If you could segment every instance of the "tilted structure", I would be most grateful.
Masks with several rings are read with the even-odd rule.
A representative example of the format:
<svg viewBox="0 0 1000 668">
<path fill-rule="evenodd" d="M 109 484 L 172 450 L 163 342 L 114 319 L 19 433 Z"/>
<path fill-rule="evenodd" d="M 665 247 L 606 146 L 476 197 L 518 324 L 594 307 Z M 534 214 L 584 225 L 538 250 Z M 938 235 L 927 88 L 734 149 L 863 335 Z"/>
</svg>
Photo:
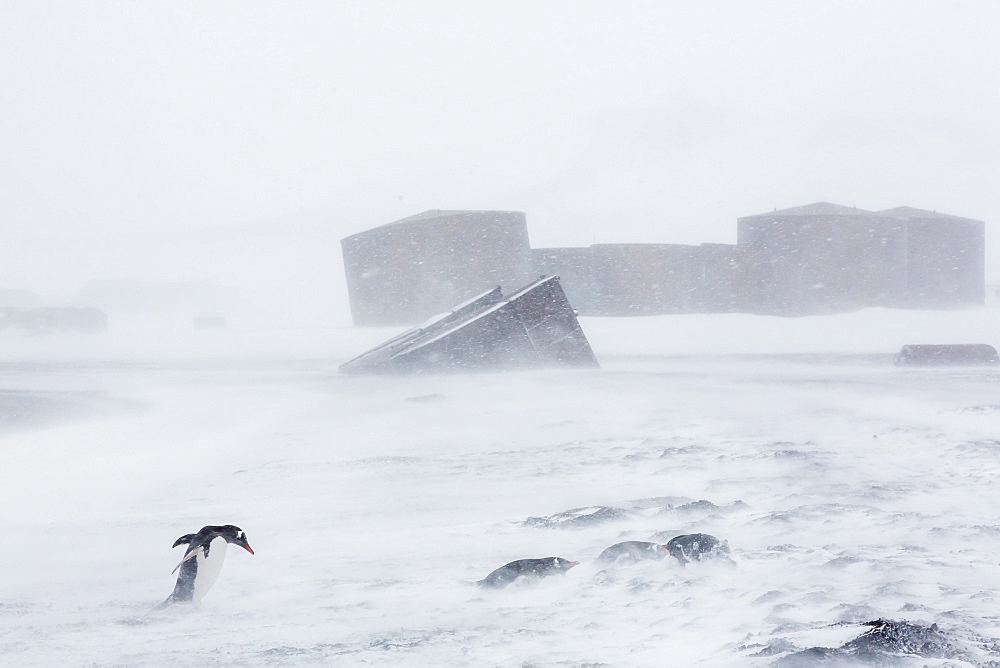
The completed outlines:
<svg viewBox="0 0 1000 668">
<path fill-rule="evenodd" d="M 477 296 L 444 315 L 408 331 L 345 363 L 339 368 L 346 373 L 403 373 L 480 370 L 501 370 L 548 367 L 597 367 L 598 363 L 556 276 L 543 277 L 505 297 L 498 286 Z"/>
</svg>

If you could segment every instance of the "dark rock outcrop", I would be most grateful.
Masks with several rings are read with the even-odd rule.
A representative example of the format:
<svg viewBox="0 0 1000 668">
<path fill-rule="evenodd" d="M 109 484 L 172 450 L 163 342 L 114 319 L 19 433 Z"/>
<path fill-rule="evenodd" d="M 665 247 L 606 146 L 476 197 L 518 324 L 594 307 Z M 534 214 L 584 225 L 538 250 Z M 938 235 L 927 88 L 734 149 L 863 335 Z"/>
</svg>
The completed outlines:
<svg viewBox="0 0 1000 668">
<path fill-rule="evenodd" d="M 773 664 L 776 668 L 802 668 L 818 665 L 888 667 L 910 665 L 913 658 L 961 660 L 977 666 L 987 667 L 1000 665 L 996 660 L 980 660 L 975 651 L 961 641 L 940 630 L 937 624 L 927 626 L 911 623 L 905 620 L 899 621 L 881 618 L 863 623 L 868 629 L 852 640 L 836 648 L 814 647 L 800 650 L 782 657 Z"/>
<path fill-rule="evenodd" d="M 629 512 L 618 508 L 598 506 L 573 509 L 545 517 L 529 517 L 523 522 L 523 526 L 539 528 L 581 528 L 626 519 L 630 516 Z"/>
</svg>

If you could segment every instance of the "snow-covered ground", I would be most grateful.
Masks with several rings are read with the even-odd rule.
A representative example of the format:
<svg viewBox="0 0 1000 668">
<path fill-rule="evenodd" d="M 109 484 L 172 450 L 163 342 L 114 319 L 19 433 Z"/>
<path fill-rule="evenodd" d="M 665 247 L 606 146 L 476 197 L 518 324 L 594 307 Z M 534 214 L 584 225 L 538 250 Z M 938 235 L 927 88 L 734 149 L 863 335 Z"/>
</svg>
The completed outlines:
<svg viewBox="0 0 1000 668">
<path fill-rule="evenodd" d="M 384 378 L 339 375 L 337 365 L 397 332 L 345 329 L 265 333 L 211 332 L 172 337 L 78 339 L 6 340 L 0 370 L 0 665 L 470 665 L 767 666 L 776 656 L 753 656 L 769 643 L 834 646 L 856 635 L 858 627 L 833 624 L 887 618 L 934 623 L 968 643 L 976 663 L 998 658 L 988 647 L 1000 634 L 1000 523 L 996 518 L 1000 469 L 1000 368 L 893 368 L 890 355 L 904 343 L 1000 342 L 1000 311 L 987 309 L 942 313 L 873 310 L 838 316 L 790 319 L 735 315 L 582 320 L 602 369 Z M 150 612 L 170 591 L 182 550 L 169 547 L 176 538 L 207 524 L 241 525 L 257 555 L 231 549 L 219 581 L 198 611 L 185 606 Z M 658 540 L 697 531 L 729 540 L 735 565 L 652 562 L 601 572 L 592 561 L 605 547 L 623 540 Z M 583 562 L 565 576 L 491 592 L 469 584 L 510 560 L 557 555 Z M 618 519 L 570 528 L 540 528 L 525 520 L 600 506 L 623 510 Z"/>
</svg>

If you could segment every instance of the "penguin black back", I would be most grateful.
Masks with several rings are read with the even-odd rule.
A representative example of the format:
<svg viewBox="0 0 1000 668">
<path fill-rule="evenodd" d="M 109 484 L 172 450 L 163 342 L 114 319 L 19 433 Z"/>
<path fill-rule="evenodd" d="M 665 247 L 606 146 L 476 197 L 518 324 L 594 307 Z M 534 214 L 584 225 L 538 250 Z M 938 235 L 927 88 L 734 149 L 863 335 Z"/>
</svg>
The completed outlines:
<svg viewBox="0 0 1000 668">
<path fill-rule="evenodd" d="M 606 548 L 597 558 L 596 562 L 606 565 L 620 561 L 629 561 L 634 562 L 649 559 L 659 560 L 667 557 L 669 553 L 666 545 L 651 542 L 639 541 L 625 541 Z"/>
<path fill-rule="evenodd" d="M 580 563 L 575 561 L 570 561 L 560 557 L 546 557 L 548 558 L 524 559 L 513 561 L 493 571 L 482 580 L 477 582 L 478 586 L 493 588 L 502 588 L 522 577 L 538 578 L 563 573 Z"/>
<path fill-rule="evenodd" d="M 677 536 L 668 541 L 666 547 L 671 556 L 675 557 L 684 566 L 691 561 L 702 561 L 715 558 L 727 559 L 730 552 L 728 542 L 707 534 L 697 533 Z"/>
<path fill-rule="evenodd" d="M 157 609 L 162 608 L 173 603 L 188 602 L 196 605 L 214 583 L 221 568 L 227 544 L 235 544 L 254 554 L 242 529 L 234 525 L 210 525 L 203 527 L 197 534 L 187 534 L 175 540 L 173 547 L 186 544 L 187 548 L 184 557 L 175 569 L 180 571 L 173 592 Z"/>
</svg>

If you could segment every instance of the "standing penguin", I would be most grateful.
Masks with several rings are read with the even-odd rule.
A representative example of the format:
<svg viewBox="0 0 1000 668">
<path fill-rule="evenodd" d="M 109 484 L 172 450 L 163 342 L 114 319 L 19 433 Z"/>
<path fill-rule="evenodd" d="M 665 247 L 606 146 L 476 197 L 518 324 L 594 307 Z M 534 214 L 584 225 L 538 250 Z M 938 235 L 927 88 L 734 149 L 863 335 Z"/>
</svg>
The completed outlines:
<svg viewBox="0 0 1000 668">
<path fill-rule="evenodd" d="M 501 588 L 506 586 L 521 577 L 540 578 L 565 572 L 580 563 L 559 557 L 546 557 L 548 558 L 524 559 L 513 561 L 493 571 L 482 580 L 477 582 L 478 586 L 493 588 Z"/>
<path fill-rule="evenodd" d="M 183 544 L 188 544 L 185 556 L 174 570 L 180 569 L 174 591 L 156 610 L 174 603 L 189 602 L 197 607 L 219 576 L 225 557 L 228 543 L 235 544 L 254 554 L 242 529 L 233 525 L 205 526 L 198 533 L 184 535 L 176 540 L 173 547 Z"/>
</svg>

